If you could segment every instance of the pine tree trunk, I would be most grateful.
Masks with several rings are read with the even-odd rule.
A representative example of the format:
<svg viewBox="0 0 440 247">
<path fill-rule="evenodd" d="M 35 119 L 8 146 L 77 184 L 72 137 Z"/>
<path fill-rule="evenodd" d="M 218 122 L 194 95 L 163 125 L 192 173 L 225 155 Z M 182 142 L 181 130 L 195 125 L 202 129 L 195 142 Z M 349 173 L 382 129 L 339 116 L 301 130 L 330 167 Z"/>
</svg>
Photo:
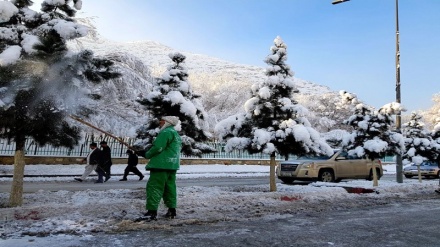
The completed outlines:
<svg viewBox="0 0 440 247">
<path fill-rule="evenodd" d="M 417 166 L 418 172 L 418 180 L 421 184 L 422 180 L 421 172 L 420 165 L 422 164 L 418 164 Z"/>
<path fill-rule="evenodd" d="M 23 202 L 23 182 L 25 163 L 25 157 L 24 153 L 25 141 L 23 140 L 21 141 L 16 141 L 16 149 L 14 157 L 14 172 L 11 190 L 9 201 L 9 206 L 14 207 L 21 206 Z"/>
<path fill-rule="evenodd" d="M 376 187 L 378 186 L 378 175 L 375 167 L 373 166 L 372 170 L 373 178 L 373 186 Z"/>
<path fill-rule="evenodd" d="M 276 164 L 275 157 L 275 153 L 272 153 L 270 157 L 270 192 L 274 192 L 277 191 L 275 176 L 275 168 Z"/>
</svg>

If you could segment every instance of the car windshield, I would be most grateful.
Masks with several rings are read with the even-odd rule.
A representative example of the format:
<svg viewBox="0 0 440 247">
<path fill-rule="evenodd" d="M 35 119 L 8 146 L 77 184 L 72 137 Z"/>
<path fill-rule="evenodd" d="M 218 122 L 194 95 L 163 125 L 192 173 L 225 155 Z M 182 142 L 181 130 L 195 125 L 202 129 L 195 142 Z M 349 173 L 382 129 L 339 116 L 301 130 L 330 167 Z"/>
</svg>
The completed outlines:
<svg viewBox="0 0 440 247">
<path fill-rule="evenodd" d="M 330 159 L 330 156 L 323 155 L 321 156 L 302 156 L 298 157 L 298 160 L 326 160 Z"/>
<path fill-rule="evenodd" d="M 428 161 L 424 161 L 420 164 L 421 168 L 423 166 L 436 166 L 436 167 L 438 166 L 436 162 Z M 411 164 L 410 165 L 410 166 L 415 167 L 417 167 L 417 165 L 413 163 Z"/>
<path fill-rule="evenodd" d="M 437 166 L 437 164 L 433 162 L 425 161 L 421 163 L 421 166 Z"/>
</svg>

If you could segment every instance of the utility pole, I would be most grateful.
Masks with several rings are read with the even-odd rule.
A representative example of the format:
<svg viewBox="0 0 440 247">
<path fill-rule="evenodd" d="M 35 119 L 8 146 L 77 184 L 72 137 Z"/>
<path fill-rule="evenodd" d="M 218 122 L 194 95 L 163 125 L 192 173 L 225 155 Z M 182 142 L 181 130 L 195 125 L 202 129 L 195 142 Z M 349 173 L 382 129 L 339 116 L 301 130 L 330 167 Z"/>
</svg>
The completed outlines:
<svg viewBox="0 0 440 247">
<path fill-rule="evenodd" d="M 395 59 L 396 65 L 396 101 L 397 103 L 401 103 L 401 99 L 400 88 L 401 85 L 400 80 L 400 56 L 399 37 L 400 33 L 399 32 L 399 28 L 398 5 L 398 0 L 395 1 L 396 23 L 396 55 Z M 399 183 L 403 183 L 403 171 L 402 156 L 403 155 L 400 154 L 396 155 L 396 181 Z M 396 131 L 400 133 L 401 133 L 401 112 L 400 110 L 396 116 Z"/>
</svg>

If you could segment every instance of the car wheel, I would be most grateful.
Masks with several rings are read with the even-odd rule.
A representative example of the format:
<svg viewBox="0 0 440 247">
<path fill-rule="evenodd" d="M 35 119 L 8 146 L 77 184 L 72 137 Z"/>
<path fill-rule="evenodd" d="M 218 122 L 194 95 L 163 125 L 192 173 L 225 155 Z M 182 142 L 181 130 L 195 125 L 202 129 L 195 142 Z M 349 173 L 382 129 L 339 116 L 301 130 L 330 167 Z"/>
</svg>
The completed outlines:
<svg viewBox="0 0 440 247">
<path fill-rule="evenodd" d="M 438 174 L 434 177 L 436 178 L 440 178 L 440 171 L 436 173 Z"/>
<path fill-rule="evenodd" d="M 333 182 L 335 181 L 335 177 L 334 174 L 332 170 L 323 170 L 321 171 L 320 171 L 318 179 L 320 180 L 318 181 L 327 182 Z"/>
<path fill-rule="evenodd" d="M 374 177 L 373 176 L 373 172 L 371 168 L 370 170 L 369 177 L 366 179 L 369 181 L 373 181 Z M 377 179 L 380 180 L 380 170 L 378 169 L 376 169 Z"/>
<path fill-rule="evenodd" d="M 406 178 L 412 178 L 414 176 L 410 175 L 405 175 Z"/>
<path fill-rule="evenodd" d="M 283 183 L 288 184 L 292 184 L 294 180 L 295 179 L 287 178 L 279 178 Z"/>
<path fill-rule="evenodd" d="M 380 170 L 379 168 L 376 168 L 377 179 L 380 180 L 381 178 L 381 176 L 380 173 L 381 175 Z"/>
</svg>

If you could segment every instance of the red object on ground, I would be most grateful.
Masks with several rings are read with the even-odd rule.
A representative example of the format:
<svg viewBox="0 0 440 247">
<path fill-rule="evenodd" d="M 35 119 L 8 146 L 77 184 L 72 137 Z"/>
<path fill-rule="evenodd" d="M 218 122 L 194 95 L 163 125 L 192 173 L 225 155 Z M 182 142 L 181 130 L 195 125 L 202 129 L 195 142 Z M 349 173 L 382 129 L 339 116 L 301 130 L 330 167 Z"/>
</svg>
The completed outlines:
<svg viewBox="0 0 440 247">
<path fill-rule="evenodd" d="M 378 193 L 373 189 L 359 188 L 349 187 L 342 187 L 349 193 L 354 193 L 358 194 L 365 193 L 373 193 L 375 192 Z"/>
<path fill-rule="evenodd" d="M 281 201 L 294 201 L 299 200 L 302 198 L 298 197 L 293 196 L 295 197 L 283 196 L 279 199 L 281 199 Z"/>
</svg>

